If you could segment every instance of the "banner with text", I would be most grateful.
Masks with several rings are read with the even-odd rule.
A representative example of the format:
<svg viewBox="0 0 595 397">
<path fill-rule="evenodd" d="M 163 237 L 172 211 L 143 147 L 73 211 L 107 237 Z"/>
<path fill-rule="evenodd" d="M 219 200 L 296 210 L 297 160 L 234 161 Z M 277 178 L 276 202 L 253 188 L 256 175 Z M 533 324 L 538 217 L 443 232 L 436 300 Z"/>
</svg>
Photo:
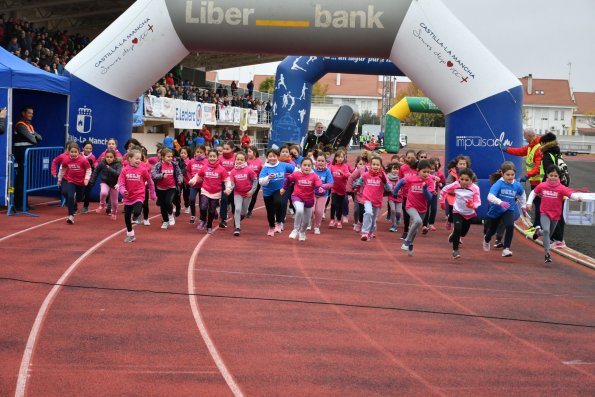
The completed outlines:
<svg viewBox="0 0 595 397">
<path fill-rule="evenodd" d="M 205 122 L 203 115 L 205 114 L 201 102 L 183 100 L 175 99 L 174 128 L 179 129 L 185 129 L 194 130 L 203 128 L 204 120 Z"/>
</svg>

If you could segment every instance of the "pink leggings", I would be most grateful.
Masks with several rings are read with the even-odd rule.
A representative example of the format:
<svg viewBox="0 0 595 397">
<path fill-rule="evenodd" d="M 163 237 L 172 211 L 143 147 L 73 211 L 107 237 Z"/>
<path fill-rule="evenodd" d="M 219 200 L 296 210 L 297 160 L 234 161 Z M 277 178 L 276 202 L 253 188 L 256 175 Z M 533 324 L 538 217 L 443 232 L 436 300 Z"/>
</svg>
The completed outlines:
<svg viewBox="0 0 595 397">
<path fill-rule="evenodd" d="M 313 227 L 316 228 L 320 228 L 320 226 L 322 219 L 323 214 L 325 209 L 325 205 L 328 197 L 326 196 L 322 196 L 320 197 L 316 197 L 315 206 L 314 205 L 313 223 Z"/>
<path fill-rule="evenodd" d="M 106 200 L 109 193 L 111 204 L 111 214 L 115 214 L 117 210 L 118 202 L 118 191 L 113 187 L 111 187 L 105 183 L 101 183 L 100 186 L 101 190 L 100 191 L 100 206 L 105 207 L 106 205 Z"/>
</svg>

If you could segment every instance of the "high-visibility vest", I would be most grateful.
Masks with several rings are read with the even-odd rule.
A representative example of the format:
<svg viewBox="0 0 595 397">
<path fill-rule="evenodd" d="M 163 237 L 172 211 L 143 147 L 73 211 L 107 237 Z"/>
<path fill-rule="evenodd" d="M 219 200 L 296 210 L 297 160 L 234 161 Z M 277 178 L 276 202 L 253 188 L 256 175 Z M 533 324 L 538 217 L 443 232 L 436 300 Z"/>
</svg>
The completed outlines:
<svg viewBox="0 0 595 397">
<path fill-rule="evenodd" d="M 535 154 L 540 148 L 541 144 L 537 144 L 530 149 L 526 157 L 526 171 L 528 172 L 535 167 L 534 158 Z M 540 170 L 539 174 L 527 179 L 531 182 L 536 182 L 540 183 L 542 181 L 544 173 L 543 168 L 543 161 L 540 165 Z"/>
</svg>

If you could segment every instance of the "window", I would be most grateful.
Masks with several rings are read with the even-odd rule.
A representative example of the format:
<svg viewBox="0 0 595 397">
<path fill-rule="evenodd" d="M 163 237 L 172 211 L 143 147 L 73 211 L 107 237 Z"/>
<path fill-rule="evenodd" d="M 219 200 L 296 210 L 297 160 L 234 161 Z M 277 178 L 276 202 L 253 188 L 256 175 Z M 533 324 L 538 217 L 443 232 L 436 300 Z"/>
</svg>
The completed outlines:
<svg viewBox="0 0 595 397">
<path fill-rule="evenodd" d="M 564 120 L 564 116 L 565 112 L 563 111 L 561 111 L 560 114 L 560 120 Z"/>
<path fill-rule="evenodd" d="M 554 114 L 554 120 L 558 120 L 558 113 L 560 113 L 556 110 Z"/>
</svg>

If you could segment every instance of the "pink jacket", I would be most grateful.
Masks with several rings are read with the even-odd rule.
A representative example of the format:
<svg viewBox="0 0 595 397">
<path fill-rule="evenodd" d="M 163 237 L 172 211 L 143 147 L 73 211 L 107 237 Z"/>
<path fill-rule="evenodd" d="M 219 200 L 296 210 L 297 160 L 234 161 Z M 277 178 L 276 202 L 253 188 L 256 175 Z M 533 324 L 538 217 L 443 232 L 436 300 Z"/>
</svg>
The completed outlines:
<svg viewBox="0 0 595 397">
<path fill-rule="evenodd" d="M 462 188 L 459 181 L 455 181 L 442 189 L 440 193 L 439 200 L 441 202 L 445 202 L 447 194 L 454 193 L 454 202 L 453 209 L 454 213 L 461 214 L 464 218 L 469 219 L 476 216 L 475 210 L 481 205 L 480 192 L 479 187 L 473 183 L 467 188 Z M 467 204 L 470 201 L 472 208 L 469 208 Z"/>
</svg>

